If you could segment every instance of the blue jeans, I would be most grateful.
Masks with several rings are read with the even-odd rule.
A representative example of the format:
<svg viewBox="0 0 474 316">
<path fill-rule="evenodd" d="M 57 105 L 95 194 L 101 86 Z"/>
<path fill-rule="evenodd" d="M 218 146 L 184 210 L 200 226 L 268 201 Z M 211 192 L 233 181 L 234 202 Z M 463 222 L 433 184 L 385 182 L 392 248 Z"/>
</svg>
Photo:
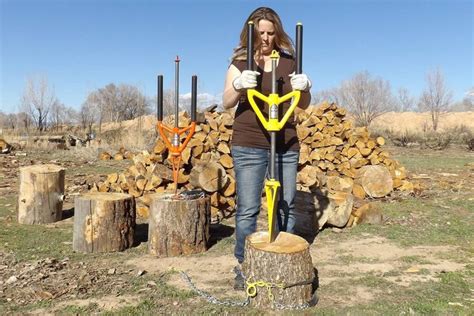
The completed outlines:
<svg viewBox="0 0 474 316">
<path fill-rule="evenodd" d="M 270 154 L 270 150 L 238 146 L 232 146 L 232 152 L 237 188 L 236 236 L 236 242 L 234 254 L 238 261 L 242 263 L 244 259 L 244 254 L 245 240 L 248 235 L 256 231 L 257 218 L 260 211 L 262 191 L 264 186 L 264 181 L 269 172 L 267 168 L 269 164 Z M 299 156 L 299 152 L 295 151 L 287 151 L 286 153 L 276 153 L 275 172 L 276 180 L 280 181 L 281 185 L 278 196 L 277 210 L 278 230 L 293 233 L 296 221 L 294 200 L 296 192 L 296 179 Z"/>
</svg>

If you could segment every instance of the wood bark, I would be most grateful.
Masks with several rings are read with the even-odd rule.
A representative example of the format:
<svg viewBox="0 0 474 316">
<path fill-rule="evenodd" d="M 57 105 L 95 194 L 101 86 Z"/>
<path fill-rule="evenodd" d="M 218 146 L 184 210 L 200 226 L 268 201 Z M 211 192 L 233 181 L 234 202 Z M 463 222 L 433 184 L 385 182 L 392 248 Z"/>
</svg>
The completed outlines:
<svg viewBox="0 0 474 316">
<path fill-rule="evenodd" d="M 167 257 L 191 254 L 203 252 L 207 250 L 209 245 L 209 240 L 210 210 L 211 204 L 208 196 L 188 200 L 182 199 L 174 199 L 172 194 L 155 194 L 151 196 L 151 204 L 149 218 L 149 222 L 148 245 L 149 253 L 159 257 Z"/>
<path fill-rule="evenodd" d="M 65 169 L 60 166 L 49 164 L 43 165 L 34 165 L 20 168 L 20 183 L 18 203 L 18 222 L 22 224 L 42 224 L 55 222 L 61 220 L 64 194 Z"/>
<path fill-rule="evenodd" d="M 133 196 L 121 193 L 98 193 L 94 192 L 81 195 L 75 198 L 74 219 L 73 244 L 73 250 L 85 253 L 93 253 L 122 251 L 128 248 L 132 247 L 134 241 L 135 221 L 136 216 L 135 203 Z"/>
<path fill-rule="evenodd" d="M 285 288 L 274 287 L 270 289 L 273 296 L 273 300 L 270 299 L 267 287 L 256 287 L 257 294 L 250 301 L 250 305 L 261 308 L 275 308 L 276 304 L 289 305 L 298 305 L 310 302 L 313 294 L 313 283 L 315 279 L 314 269 L 310 255 L 308 242 L 302 238 L 298 236 L 284 232 L 280 232 L 273 244 L 268 242 L 268 232 L 257 232 L 250 235 L 246 238 L 245 253 L 245 259 L 242 265 L 242 270 L 248 282 L 252 282 L 263 281 L 268 283 L 284 285 L 289 287 Z M 298 283 L 303 283 L 300 285 L 295 285 Z"/>
</svg>

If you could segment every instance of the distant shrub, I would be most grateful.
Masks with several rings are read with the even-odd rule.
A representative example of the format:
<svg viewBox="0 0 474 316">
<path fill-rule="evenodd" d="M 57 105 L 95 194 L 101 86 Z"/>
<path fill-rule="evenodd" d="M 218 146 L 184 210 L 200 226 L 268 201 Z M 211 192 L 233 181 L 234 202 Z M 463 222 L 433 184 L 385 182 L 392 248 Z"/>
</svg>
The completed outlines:
<svg viewBox="0 0 474 316">
<path fill-rule="evenodd" d="M 444 132 L 428 132 L 423 135 L 422 142 L 421 141 L 422 148 L 429 148 L 435 150 L 443 150 L 447 148 L 452 141 L 453 139 L 452 135 L 448 133 Z"/>
<path fill-rule="evenodd" d="M 392 141 L 396 146 L 401 147 L 409 147 L 420 143 L 420 136 L 413 132 L 405 131 L 392 137 Z"/>
<path fill-rule="evenodd" d="M 467 141 L 467 145 L 469 150 L 472 151 L 474 151 L 474 138 L 471 138 L 471 139 Z"/>
</svg>

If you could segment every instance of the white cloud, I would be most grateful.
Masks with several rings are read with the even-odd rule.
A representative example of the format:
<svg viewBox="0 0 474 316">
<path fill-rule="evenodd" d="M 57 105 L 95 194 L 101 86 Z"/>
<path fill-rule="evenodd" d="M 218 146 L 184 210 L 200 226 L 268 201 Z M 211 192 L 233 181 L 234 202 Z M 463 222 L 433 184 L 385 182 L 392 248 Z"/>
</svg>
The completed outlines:
<svg viewBox="0 0 474 316">
<path fill-rule="evenodd" d="M 214 95 L 207 93 L 199 93 L 201 94 L 197 94 L 197 105 L 198 109 L 202 109 L 214 104 L 220 104 L 222 99 L 222 94 Z M 180 104 L 182 107 L 186 107 L 190 106 L 191 100 L 191 93 L 188 93 L 180 95 Z"/>
</svg>

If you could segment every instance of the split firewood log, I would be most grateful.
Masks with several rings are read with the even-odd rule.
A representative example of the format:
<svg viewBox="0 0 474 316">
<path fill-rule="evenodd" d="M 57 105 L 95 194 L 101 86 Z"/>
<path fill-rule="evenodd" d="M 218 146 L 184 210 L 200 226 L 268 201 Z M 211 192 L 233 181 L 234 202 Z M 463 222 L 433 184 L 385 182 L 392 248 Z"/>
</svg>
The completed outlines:
<svg viewBox="0 0 474 316">
<path fill-rule="evenodd" d="M 380 208 L 377 207 L 375 203 L 367 203 L 362 206 L 352 211 L 353 221 L 352 226 L 363 224 L 381 224 L 384 222 L 384 218 Z"/>
<path fill-rule="evenodd" d="M 108 160 L 112 159 L 112 156 L 107 152 L 105 151 L 103 151 L 99 153 L 99 159 L 102 160 Z"/>
<path fill-rule="evenodd" d="M 334 226 L 339 227 L 344 227 L 348 221 L 351 214 L 352 209 L 353 205 L 353 197 L 351 193 L 340 191 L 330 191 L 327 196 L 329 200 L 328 209 L 327 207 L 328 216 L 327 223 Z"/>
<path fill-rule="evenodd" d="M 211 161 L 207 162 L 202 162 L 196 165 L 192 170 L 190 174 L 189 181 L 193 186 L 204 189 L 206 191 L 212 193 L 224 188 L 227 183 L 228 179 L 225 169 L 218 163 Z"/>
<path fill-rule="evenodd" d="M 367 195 L 371 197 L 383 197 L 390 193 L 393 189 L 393 181 L 390 173 L 386 167 L 382 165 L 369 165 L 361 167 L 357 172 L 356 177 L 356 182 L 360 184 L 363 188 Z"/>
</svg>

